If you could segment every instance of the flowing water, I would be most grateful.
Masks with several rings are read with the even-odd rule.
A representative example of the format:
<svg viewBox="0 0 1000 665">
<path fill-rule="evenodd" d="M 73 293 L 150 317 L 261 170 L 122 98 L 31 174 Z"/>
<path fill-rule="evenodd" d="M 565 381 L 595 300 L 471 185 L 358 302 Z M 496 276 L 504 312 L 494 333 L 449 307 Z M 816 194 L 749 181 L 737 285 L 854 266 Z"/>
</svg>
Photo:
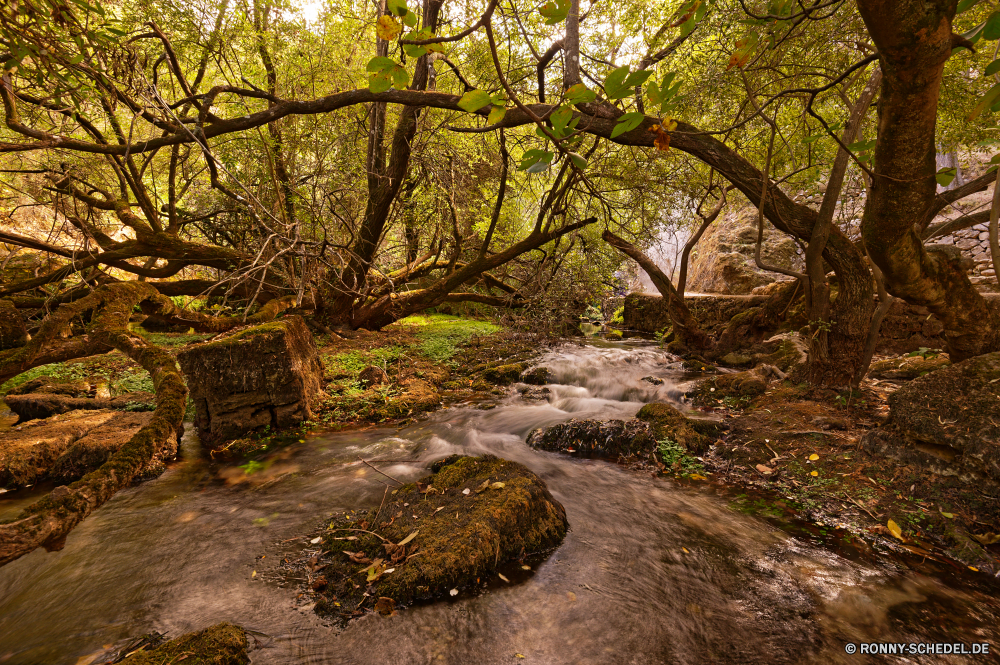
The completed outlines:
<svg viewBox="0 0 1000 665">
<path fill-rule="evenodd" d="M 995 662 L 996 656 L 879 658 L 844 653 L 847 642 L 989 642 L 1000 652 L 997 589 L 966 575 L 930 575 L 889 560 L 827 547 L 732 509 L 725 490 L 702 482 L 693 487 L 629 471 L 606 462 L 574 459 L 528 449 L 523 440 L 531 429 L 575 418 L 628 418 L 649 400 L 679 401 L 684 374 L 674 359 L 653 346 L 597 343 L 562 347 L 542 358 L 555 380 L 545 400 L 528 401 L 514 390 L 492 410 L 457 404 L 405 429 L 320 435 L 282 449 L 265 469 L 248 476 L 238 467 L 221 467 L 204 457 L 193 435 L 185 438 L 183 459 L 158 478 L 122 492 L 78 527 L 60 553 L 37 551 L 0 569 L 0 663 L 86 663 L 88 655 L 115 641 L 154 630 L 175 635 L 226 620 L 251 628 L 262 647 L 252 653 L 254 663 L 450 664 L 535 663 L 547 664 Z M 299 555 L 308 544 L 299 537 L 320 527 L 324 516 L 345 508 L 377 504 L 385 490 L 384 477 L 357 462 L 358 458 L 415 460 L 380 466 L 386 474 L 405 481 L 425 475 L 428 462 L 456 452 L 491 453 L 523 463 L 540 475 L 567 511 L 571 529 L 563 544 L 517 583 L 438 603 L 404 609 L 392 617 L 366 616 L 341 629 L 327 625 L 291 587 L 276 583 L 275 563 L 290 552 Z M 0 496 L 0 518 L 18 511 L 32 496 L 16 491 Z M 640 379 L 649 374 L 666 380 L 660 387 Z"/>
</svg>

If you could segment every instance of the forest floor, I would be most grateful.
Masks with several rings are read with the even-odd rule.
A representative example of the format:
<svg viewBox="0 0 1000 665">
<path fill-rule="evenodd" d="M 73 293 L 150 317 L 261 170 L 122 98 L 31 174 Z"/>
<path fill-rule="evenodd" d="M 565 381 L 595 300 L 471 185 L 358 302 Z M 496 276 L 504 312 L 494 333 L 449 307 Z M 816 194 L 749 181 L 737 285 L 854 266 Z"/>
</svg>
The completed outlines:
<svg viewBox="0 0 1000 665">
<path fill-rule="evenodd" d="M 982 489 L 952 476 L 942 476 L 883 457 L 869 454 L 861 445 L 862 436 L 888 417 L 888 397 L 898 386 L 898 382 L 865 380 L 860 391 L 842 393 L 784 382 L 774 382 L 764 394 L 751 399 L 723 400 L 702 409 L 721 417 L 728 428 L 722 439 L 701 460 L 706 474 L 716 482 L 747 490 L 735 500 L 741 510 L 781 519 L 796 518 L 804 529 L 820 539 L 849 543 L 859 536 L 872 543 L 906 552 L 918 558 L 954 567 L 953 559 L 973 569 L 995 574 L 1000 568 L 1000 498 L 983 493 Z"/>
</svg>

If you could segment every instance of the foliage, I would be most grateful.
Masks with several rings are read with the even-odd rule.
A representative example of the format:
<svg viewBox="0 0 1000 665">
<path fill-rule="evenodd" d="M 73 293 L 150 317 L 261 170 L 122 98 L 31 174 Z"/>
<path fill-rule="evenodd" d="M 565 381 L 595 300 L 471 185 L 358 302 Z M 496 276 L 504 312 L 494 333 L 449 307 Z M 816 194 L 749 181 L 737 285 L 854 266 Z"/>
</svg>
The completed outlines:
<svg viewBox="0 0 1000 665">
<path fill-rule="evenodd" d="M 657 451 L 663 464 L 670 468 L 674 474 L 684 476 L 703 475 L 705 471 L 704 466 L 683 447 L 669 438 L 658 441 Z"/>
<path fill-rule="evenodd" d="M 499 326 L 489 322 L 463 319 L 437 314 L 414 315 L 401 320 L 398 325 L 418 326 L 417 336 L 421 341 L 418 347 L 421 353 L 430 359 L 439 362 L 448 360 L 456 353 L 457 347 L 475 336 L 489 335 L 499 331 Z"/>
</svg>

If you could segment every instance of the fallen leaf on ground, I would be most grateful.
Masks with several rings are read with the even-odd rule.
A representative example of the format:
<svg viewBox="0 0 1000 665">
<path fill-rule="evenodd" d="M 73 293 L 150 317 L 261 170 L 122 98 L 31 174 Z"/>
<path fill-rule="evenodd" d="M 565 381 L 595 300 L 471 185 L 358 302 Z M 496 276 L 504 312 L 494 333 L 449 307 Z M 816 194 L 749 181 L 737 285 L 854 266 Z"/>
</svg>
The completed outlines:
<svg viewBox="0 0 1000 665">
<path fill-rule="evenodd" d="M 756 468 L 759 472 L 763 474 L 768 475 L 774 472 L 774 469 L 766 466 L 762 464 L 756 464 Z"/>
<path fill-rule="evenodd" d="M 505 582 L 509 583 L 510 581 L 507 577 L 500 573 L 498 573 L 498 577 Z"/>
<path fill-rule="evenodd" d="M 902 531 L 897 523 L 890 519 L 887 523 L 887 527 L 893 536 L 902 541 L 904 540 L 902 535 Z"/>
<path fill-rule="evenodd" d="M 814 453 L 809 456 L 811 457 L 807 458 L 811 461 L 815 461 L 820 459 L 819 455 Z"/>
<path fill-rule="evenodd" d="M 458 594 L 458 590 L 453 588 L 453 589 L 450 590 L 449 594 L 452 596 L 457 596 Z"/>
<path fill-rule="evenodd" d="M 505 483 L 500 481 L 499 481 L 492 483 L 490 486 L 491 489 L 501 489 L 505 487 Z"/>
<path fill-rule="evenodd" d="M 416 537 L 420 530 L 415 530 L 396 545 L 402 546 L 410 542 Z"/>
<path fill-rule="evenodd" d="M 321 537 L 317 537 L 310 540 L 311 545 L 312 544 L 317 544 L 321 542 L 322 538 Z"/>
<path fill-rule="evenodd" d="M 973 538 L 979 542 L 984 545 L 990 545 L 1000 543 L 1000 534 L 994 533 L 987 533 L 985 534 L 971 534 Z"/>
</svg>

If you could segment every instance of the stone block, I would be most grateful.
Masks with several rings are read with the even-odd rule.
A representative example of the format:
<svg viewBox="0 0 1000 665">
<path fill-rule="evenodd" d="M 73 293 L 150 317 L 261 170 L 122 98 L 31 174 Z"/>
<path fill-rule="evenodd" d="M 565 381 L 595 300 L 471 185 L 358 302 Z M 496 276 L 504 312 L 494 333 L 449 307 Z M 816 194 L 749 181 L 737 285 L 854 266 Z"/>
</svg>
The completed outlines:
<svg viewBox="0 0 1000 665">
<path fill-rule="evenodd" d="M 214 446 L 267 426 L 274 428 L 287 427 L 312 418 L 314 401 L 320 392 L 323 370 L 313 338 L 301 317 L 289 316 L 274 322 L 230 333 L 223 337 L 190 347 L 178 354 L 178 360 L 185 375 L 196 410 L 195 426 L 204 445 Z"/>
</svg>

